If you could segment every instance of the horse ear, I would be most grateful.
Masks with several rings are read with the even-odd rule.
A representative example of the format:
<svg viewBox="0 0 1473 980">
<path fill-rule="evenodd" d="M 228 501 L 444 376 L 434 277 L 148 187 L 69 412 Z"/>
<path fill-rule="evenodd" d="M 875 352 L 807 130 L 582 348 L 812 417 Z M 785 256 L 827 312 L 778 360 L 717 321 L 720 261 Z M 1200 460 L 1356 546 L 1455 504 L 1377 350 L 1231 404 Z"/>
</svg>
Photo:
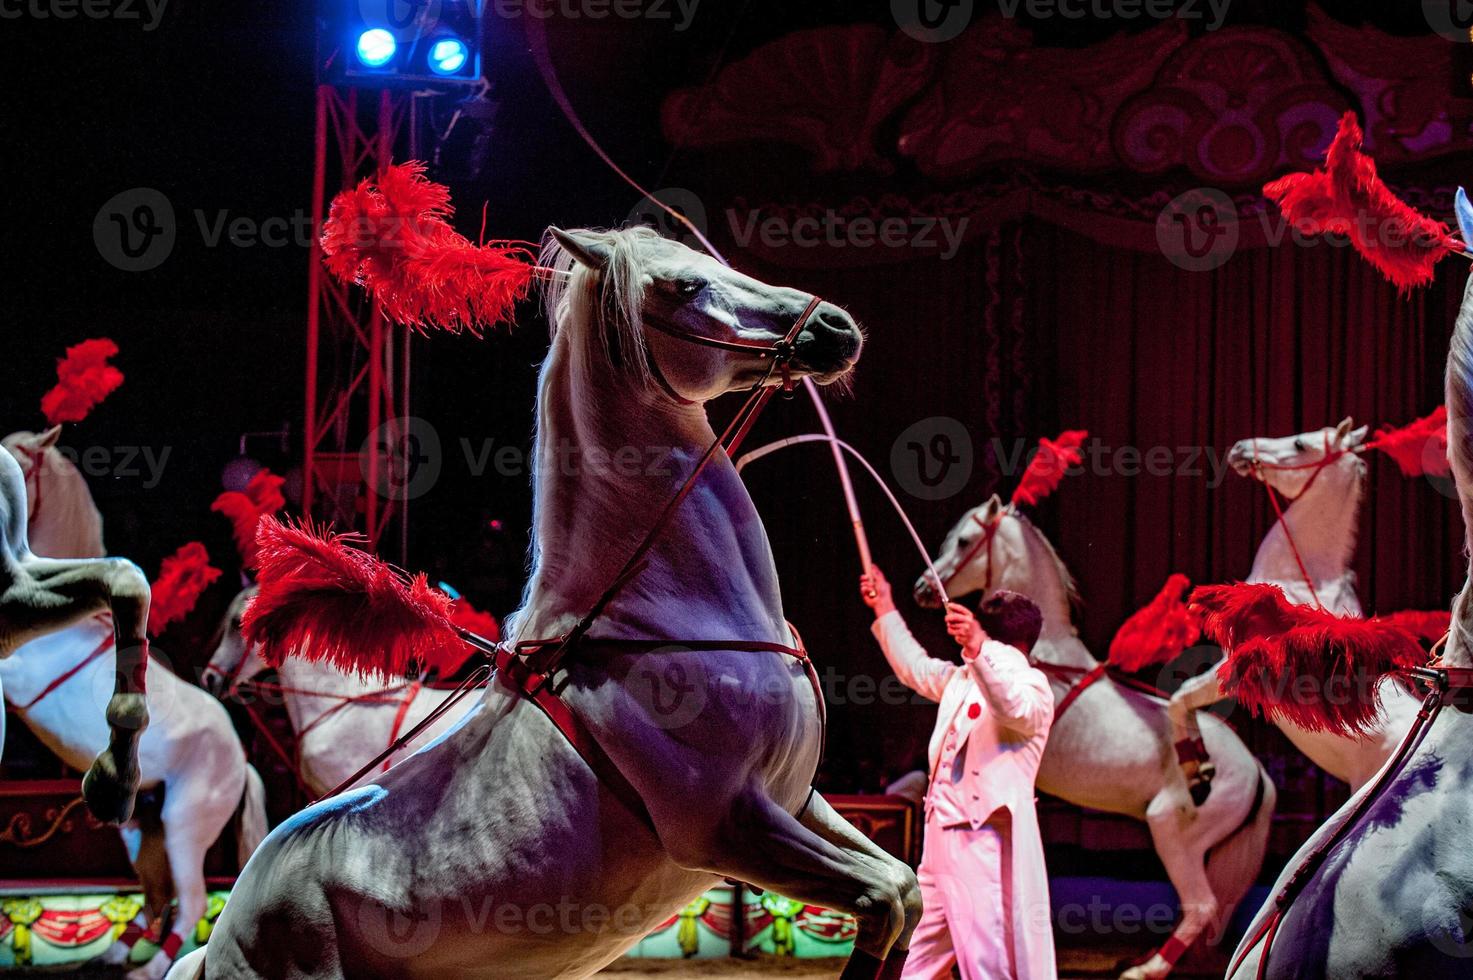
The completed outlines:
<svg viewBox="0 0 1473 980">
<path fill-rule="evenodd" d="M 1004 506 L 999 494 L 994 493 L 984 506 L 984 513 L 988 519 L 994 518 L 1000 513 Z"/>
<path fill-rule="evenodd" d="M 1363 425 L 1350 432 L 1343 443 L 1344 448 L 1354 448 L 1363 444 L 1367 437 L 1369 432 L 1369 425 Z"/>
<path fill-rule="evenodd" d="M 1353 418 L 1348 416 L 1337 425 L 1334 434 L 1334 440 L 1337 445 L 1344 445 L 1346 437 L 1351 431 L 1354 425 Z"/>
<path fill-rule="evenodd" d="M 603 269 L 612 256 L 612 248 L 606 243 L 586 233 L 565 231 L 556 227 L 549 227 L 549 233 L 553 239 L 580 264 L 594 271 Z"/>
<path fill-rule="evenodd" d="M 62 432 L 62 426 L 58 424 L 35 437 L 32 442 L 33 448 L 37 450 L 43 450 L 51 448 L 56 445 Z"/>
</svg>

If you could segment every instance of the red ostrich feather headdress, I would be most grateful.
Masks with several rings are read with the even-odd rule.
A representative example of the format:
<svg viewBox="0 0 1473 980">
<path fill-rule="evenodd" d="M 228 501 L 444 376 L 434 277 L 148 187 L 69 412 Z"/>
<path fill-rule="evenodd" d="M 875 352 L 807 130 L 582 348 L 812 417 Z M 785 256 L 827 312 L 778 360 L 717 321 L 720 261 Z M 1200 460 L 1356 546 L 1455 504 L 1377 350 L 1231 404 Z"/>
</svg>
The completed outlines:
<svg viewBox="0 0 1473 980">
<path fill-rule="evenodd" d="M 1431 414 L 1399 429 L 1388 427 L 1379 428 L 1370 447 L 1383 451 L 1392 458 L 1404 476 L 1449 476 L 1451 471 L 1448 455 L 1447 413 L 1445 405 L 1439 407 Z"/>
<path fill-rule="evenodd" d="M 364 540 L 359 535 L 335 534 L 307 523 L 295 525 L 264 515 L 257 525 L 259 590 L 242 619 L 242 634 L 248 644 L 260 644 L 266 662 L 278 666 L 287 655 L 327 662 L 344 670 L 400 678 L 413 666 L 435 667 L 443 673 L 455 670 L 466 658 L 450 596 L 430 586 L 424 574 L 410 576 L 355 546 Z"/>
<path fill-rule="evenodd" d="M 1431 282 L 1436 263 L 1449 253 L 1467 251 L 1463 243 L 1442 223 L 1422 214 L 1398 199 L 1379 177 L 1374 161 L 1362 152 L 1363 135 L 1353 112 L 1346 112 L 1327 153 L 1325 168 L 1308 173 L 1291 174 L 1264 185 L 1264 194 L 1278 203 L 1288 219 L 1302 232 L 1312 235 L 1335 234 L 1347 237 L 1358 252 L 1402 291 Z"/>
<path fill-rule="evenodd" d="M 102 401 L 124 382 L 124 374 L 107 361 L 120 351 L 111 339 L 97 338 L 84 341 L 67 349 L 64 357 L 57 361 L 57 384 L 43 396 L 41 404 L 42 411 L 50 425 L 82 421 Z"/>
<path fill-rule="evenodd" d="M 1175 573 L 1170 576 L 1156 597 L 1126 620 L 1111 642 L 1107 659 L 1109 663 L 1128 672 L 1137 672 L 1156 665 L 1169 663 L 1198 641 L 1201 633 L 1200 614 L 1186 603 L 1186 595 L 1192 584 L 1186 575 Z"/>
<path fill-rule="evenodd" d="M 484 327 L 511 320 L 516 302 L 526 296 L 539 271 L 530 250 L 522 244 L 504 242 L 475 245 L 453 229 L 448 220 L 453 214 L 448 188 L 424 178 L 425 164 L 413 161 L 388 167 L 374 180 L 365 180 L 334 198 L 321 240 L 327 268 L 339 278 L 362 285 L 373 293 L 389 319 L 422 331 L 434 327 L 480 335 Z"/>
<path fill-rule="evenodd" d="M 1228 656 L 1217 672 L 1223 690 L 1255 714 L 1284 719 L 1305 729 L 1359 738 L 1373 730 L 1380 711 L 1379 683 L 1386 675 L 1426 662 L 1426 652 L 1412 633 L 1391 621 L 1340 617 L 1316 608 L 1290 603 L 1277 586 L 1265 584 L 1236 584 L 1198 587 L 1190 599 L 1202 616 L 1203 634 L 1223 646 Z"/>
<path fill-rule="evenodd" d="M 1070 467 L 1083 462 L 1079 449 L 1088 437 L 1088 432 L 1084 430 L 1069 430 L 1061 433 L 1055 441 L 1046 437 L 1040 438 L 1038 450 L 1030 461 L 1023 476 L 1011 497 L 1010 505 L 1034 505 L 1054 492 Z"/>
<path fill-rule="evenodd" d="M 196 541 L 185 544 L 173 555 L 163 560 L 159 577 L 152 585 L 148 624 L 148 632 L 156 637 L 174 623 L 181 621 L 192 612 L 202 594 L 222 575 L 221 570 L 210 565 L 208 552 L 202 543 Z"/>
<path fill-rule="evenodd" d="M 211 511 L 223 514 L 232 522 L 235 542 L 245 568 L 255 568 L 257 552 L 256 535 L 258 523 L 263 516 L 273 515 L 283 509 L 286 503 L 282 490 L 285 480 L 264 467 L 252 477 L 244 491 L 227 491 L 219 495 L 211 506 Z"/>
</svg>

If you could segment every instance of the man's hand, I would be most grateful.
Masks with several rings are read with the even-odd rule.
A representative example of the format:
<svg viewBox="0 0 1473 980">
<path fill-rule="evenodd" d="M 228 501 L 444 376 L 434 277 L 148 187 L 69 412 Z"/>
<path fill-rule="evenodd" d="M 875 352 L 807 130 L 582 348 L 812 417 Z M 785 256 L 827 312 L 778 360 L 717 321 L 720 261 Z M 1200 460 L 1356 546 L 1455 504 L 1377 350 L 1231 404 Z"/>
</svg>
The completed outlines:
<svg viewBox="0 0 1473 980">
<path fill-rule="evenodd" d="M 895 610 L 891 586 L 878 566 L 871 566 L 870 570 L 861 576 L 860 583 L 861 597 L 865 604 L 871 608 L 877 618 Z"/>
<path fill-rule="evenodd" d="M 947 605 L 945 621 L 949 632 L 962 648 L 964 658 L 971 660 L 977 656 L 987 636 L 971 611 L 964 606 L 954 602 Z"/>
</svg>

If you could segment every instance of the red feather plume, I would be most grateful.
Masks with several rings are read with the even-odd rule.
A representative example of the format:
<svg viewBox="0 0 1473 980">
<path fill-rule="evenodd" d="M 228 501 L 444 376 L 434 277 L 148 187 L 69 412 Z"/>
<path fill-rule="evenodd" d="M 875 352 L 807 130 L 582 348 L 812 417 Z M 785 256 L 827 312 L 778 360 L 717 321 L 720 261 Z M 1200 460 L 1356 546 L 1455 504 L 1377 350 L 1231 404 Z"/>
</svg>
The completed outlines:
<svg viewBox="0 0 1473 980">
<path fill-rule="evenodd" d="M 221 513 L 232 522 L 235 542 L 245 568 L 255 568 L 257 549 L 256 539 L 257 525 L 262 517 L 274 514 L 283 509 L 286 503 L 282 490 L 285 480 L 263 467 L 252 478 L 244 491 L 227 491 L 218 496 L 211 506 L 212 512 Z"/>
<path fill-rule="evenodd" d="M 1442 640 L 1449 630 L 1451 622 L 1451 613 L 1447 610 L 1404 610 L 1376 617 L 1377 621 L 1399 628 L 1418 639 L 1423 645 L 1429 648 Z"/>
<path fill-rule="evenodd" d="M 1152 666 L 1169 663 L 1198 641 L 1201 631 L 1200 616 L 1184 601 L 1192 584 L 1186 575 L 1178 573 L 1171 575 L 1156 597 L 1126 620 L 1110 644 L 1108 662 L 1128 672 L 1137 672 Z"/>
<path fill-rule="evenodd" d="M 424 178 L 424 163 L 410 162 L 388 167 L 374 180 L 367 180 L 335 197 L 321 240 L 327 268 L 339 278 L 364 285 L 375 295 L 388 319 L 422 330 L 435 326 L 457 332 L 464 327 L 479 337 L 482 327 L 511 319 L 516 302 L 527 295 L 537 270 L 527 248 L 503 242 L 477 246 L 455 231 L 447 220 L 454 214 L 447 188 Z"/>
<path fill-rule="evenodd" d="M 1371 446 L 1390 455 L 1405 476 L 1449 476 L 1451 471 L 1448 457 L 1447 412 L 1444 404 L 1427 416 L 1399 429 L 1385 427 L 1378 429 Z"/>
<path fill-rule="evenodd" d="M 148 633 L 157 636 L 173 623 L 183 620 L 194 608 L 203 592 L 221 576 L 221 570 L 210 566 L 208 552 L 201 542 L 191 542 L 181 547 L 175 554 L 163 560 L 159 577 L 152 585 L 148 625 Z"/>
<path fill-rule="evenodd" d="M 1289 175 L 1264 185 L 1264 194 L 1277 202 L 1287 218 L 1302 232 L 1310 235 L 1333 234 L 1347 237 L 1358 252 L 1402 291 L 1431 282 L 1436 262 L 1452 251 L 1464 251 L 1464 246 L 1443 223 L 1422 214 L 1398 199 L 1379 177 L 1374 161 L 1362 152 L 1363 135 L 1353 112 L 1345 113 L 1327 153 L 1325 168 L 1311 172 Z"/>
<path fill-rule="evenodd" d="M 1051 494 L 1058 486 L 1069 467 L 1082 462 L 1082 456 L 1078 450 L 1088 436 L 1088 432 L 1084 430 L 1069 430 L 1060 434 L 1057 441 L 1041 437 L 1038 450 L 1030 461 L 1019 484 L 1012 494 L 1012 504 L 1033 505 Z"/>
<path fill-rule="evenodd" d="M 1359 738 L 1373 730 L 1380 712 L 1379 682 L 1389 674 L 1424 662 L 1427 654 L 1408 631 L 1385 621 L 1338 617 L 1319 609 L 1290 603 L 1277 586 L 1265 584 L 1239 584 L 1199 587 L 1190 600 L 1202 615 L 1203 634 L 1223 646 L 1228 656 L 1217 672 L 1222 689 L 1253 713 L 1287 721 L 1305 729 Z"/>
<path fill-rule="evenodd" d="M 449 596 L 431 587 L 423 574 L 410 577 L 355 546 L 363 540 L 359 535 L 336 534 L 307 525 L 291 525 L 270 516 L 261 518 L 257 529 L 259 590 L 243 616 L 242 631 L 247 643 L 260 643 L 266 662 L 277 666 L 287 655 L 327 662 L 347 671 L 398 678 L 416 664 L 439 669 L 453 668 L 452 656 L 461 656 Z"/>
<path fill-rule="evenodd" d="M 119 387 L 125 381 L 122 372 L 107 362 L 120 351 L 112 340 L 100 338 L 84 341 L 67 349 L 65 356 L 57 361 L 58 383 L 42 397 L 41 409 L 51 425 L 67 422 L 79 422 L 86 418 L 93 408 Z"/>
</svg>

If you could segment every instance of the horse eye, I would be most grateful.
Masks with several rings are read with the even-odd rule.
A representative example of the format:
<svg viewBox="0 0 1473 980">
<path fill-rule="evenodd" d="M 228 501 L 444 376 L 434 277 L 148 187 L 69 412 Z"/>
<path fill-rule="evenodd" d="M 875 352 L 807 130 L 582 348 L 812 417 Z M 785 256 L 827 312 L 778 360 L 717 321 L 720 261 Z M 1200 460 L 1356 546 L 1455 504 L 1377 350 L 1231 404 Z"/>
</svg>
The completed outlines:
<svg viewBox="0 0 1473 980">
<path fill-rule="evenodd" d="M 677 293 L 683 298 L 689 299 L 699 294 L 705 288 L 706 282 L 699 280 L 683 280 L 677 284 Z"/>
<path fill-rule="evenodd" d="M 1294 441 L 1294 448 L 1298 451 L 1302 452 L 1307 448 L 1301 438 L 1296 438 Z"/>
</svg>

